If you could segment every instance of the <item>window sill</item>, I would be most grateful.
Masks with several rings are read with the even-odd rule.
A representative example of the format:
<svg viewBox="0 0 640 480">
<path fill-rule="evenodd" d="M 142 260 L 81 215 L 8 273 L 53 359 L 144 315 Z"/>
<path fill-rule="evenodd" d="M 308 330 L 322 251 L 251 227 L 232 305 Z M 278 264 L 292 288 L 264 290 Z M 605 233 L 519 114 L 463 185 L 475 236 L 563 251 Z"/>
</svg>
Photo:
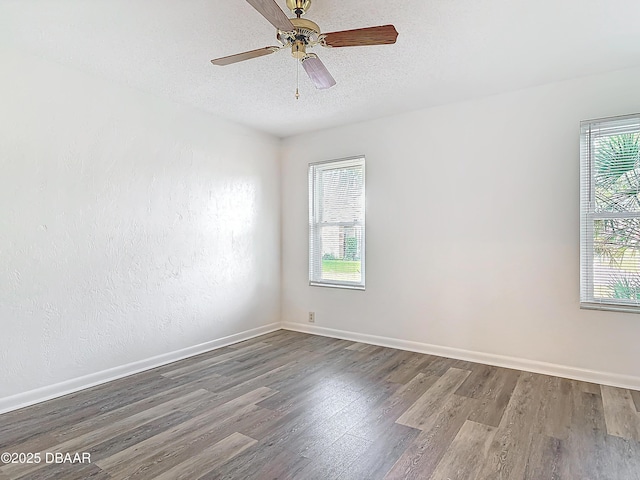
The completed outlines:
<svg viewBox="0 0 640 480">
<path fill-rule="evenodd" d="M 590 302 L 580 302 L 580 308 L 590 310 L 611 311 L 629 313 L 633 313 L 637 314 L 640 313 L 640 306 L 613 304 Z"/>
<path fill-rule="evenodd" d="M 333 288 L 353 290 L 357 290 L 364 291 L 366 286 L 354 285 L 336 284 L 316 282 L 310 281 L 309 286 L 325 287 L 329 288 Z"/>
</svg>

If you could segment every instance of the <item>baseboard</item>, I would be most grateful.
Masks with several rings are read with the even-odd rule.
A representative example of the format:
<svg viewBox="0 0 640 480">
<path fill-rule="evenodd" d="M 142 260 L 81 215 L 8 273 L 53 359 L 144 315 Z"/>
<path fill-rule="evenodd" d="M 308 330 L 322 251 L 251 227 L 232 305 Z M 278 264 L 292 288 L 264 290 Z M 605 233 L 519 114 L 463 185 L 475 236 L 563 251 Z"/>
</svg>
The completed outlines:
<svg viewBox="0 0 640 480">
<path fill-rule="evenodd" d="M 485 353 L 379 336 L 288 322 L 267 325 L 176 351 L 167 353 L 48 386 L 43 387 L 0 399 L 0 414 L 5 413 L 49 400 L 170 363 L 269 333 L 282 328 L 289 330 L 405 350 L 520 370 L 636 390 L 640 390 L 640 378 L 638 377 L 585 369 L 520 358 Z"/>
<path fill-rule="evenodd" d="M 43 387 L 0 399 L 0 414 L 15 410 L 92 387 L 98 385 L 160 366 L 246 340 L 281 329 L 281 323 L 273 323 L 265 326 L 256 328 L 190 347 L 145 359 L 48 386 Z"/>
<path fill-rule="evenodd" d="M 283 329 L 347 340 L 410 351 L 514 369 L 617 387 L 636 390 L 640 390 L 640 378 L 638 377 L 585 369 L 526 359 L 466 350 L 398 339 L 308 325 L 289 322 L 282 322 Z"/>
</svg>

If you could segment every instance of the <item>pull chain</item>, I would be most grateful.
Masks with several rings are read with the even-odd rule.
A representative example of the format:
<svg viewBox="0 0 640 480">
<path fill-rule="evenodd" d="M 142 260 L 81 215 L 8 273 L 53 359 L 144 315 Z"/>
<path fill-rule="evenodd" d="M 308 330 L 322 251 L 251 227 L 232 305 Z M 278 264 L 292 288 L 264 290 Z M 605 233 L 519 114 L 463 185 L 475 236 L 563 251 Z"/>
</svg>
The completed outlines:
<svg viewBox="0 0 640 480">
<path fill-rule="evenodd" d="M 296 91 L 295 96 L 296 100 L 298 100 L 300 96 L 299 91 L 299 64 L 300 62 L 297 58 L 296 60 L 297 65 L 296 72 Z"/>
</svg>

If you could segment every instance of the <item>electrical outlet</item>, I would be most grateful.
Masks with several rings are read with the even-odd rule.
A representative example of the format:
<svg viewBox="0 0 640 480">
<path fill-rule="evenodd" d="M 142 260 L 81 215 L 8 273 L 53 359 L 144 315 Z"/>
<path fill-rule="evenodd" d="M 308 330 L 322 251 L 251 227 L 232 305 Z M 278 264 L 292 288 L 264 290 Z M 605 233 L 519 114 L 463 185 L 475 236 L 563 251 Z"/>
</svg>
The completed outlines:
<svg viewBox="0 0 640 480">
<path fill-rule="evenodd" d="M 309 312 L 308 317 L 308 322 L 311 323 L 315 323 L 315 312 Z"/>
</svg>

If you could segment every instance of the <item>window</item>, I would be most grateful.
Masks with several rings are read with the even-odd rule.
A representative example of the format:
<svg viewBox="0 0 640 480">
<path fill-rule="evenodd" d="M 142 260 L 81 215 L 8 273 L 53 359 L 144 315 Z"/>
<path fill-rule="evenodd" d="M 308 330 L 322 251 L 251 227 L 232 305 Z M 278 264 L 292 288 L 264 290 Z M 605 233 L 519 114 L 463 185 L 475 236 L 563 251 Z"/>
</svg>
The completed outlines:
<svg viewBox="0 0 640 480">
<path fill-rule="evenodd" d="M 640 114 L 628 116 L 581 122 L 581 307 L 590 308 L 640 312 Z"/>
<path fill-rule="evenodd" d="M 365 158 L 357 157 L 348 159 L 311 164 L 309 170 L 309 285 L 328 286 L 361 289 L 365 288 Z"/>
</svg>

